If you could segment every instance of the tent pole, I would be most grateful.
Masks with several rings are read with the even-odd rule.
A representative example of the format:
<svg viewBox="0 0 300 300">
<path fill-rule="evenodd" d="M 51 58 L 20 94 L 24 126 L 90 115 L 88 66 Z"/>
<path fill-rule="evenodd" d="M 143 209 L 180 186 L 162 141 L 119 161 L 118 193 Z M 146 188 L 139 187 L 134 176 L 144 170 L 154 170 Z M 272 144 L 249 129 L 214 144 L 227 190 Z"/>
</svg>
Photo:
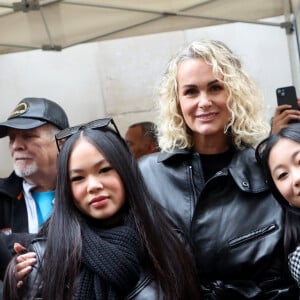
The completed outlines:
<svg viewBox="0 0 300 300">
<path fill-rule="evenodd" d="M 298 98 L 300 98 L 300 51 L 299 47 L 300 35 L 299 37 L 300 31 L 300 0 L 296 0 L 288 1 L 282 0 L 284 4 L 285 14 L 285 18 L 287 22 L 293 22 L 293 28 L 292 32 L 286 31 L 290 60 L 292 76 L 293 84 L 296 88 Z M 293 12 L 293 17 L 291 13 L 291 12 Z"/>
</svg>

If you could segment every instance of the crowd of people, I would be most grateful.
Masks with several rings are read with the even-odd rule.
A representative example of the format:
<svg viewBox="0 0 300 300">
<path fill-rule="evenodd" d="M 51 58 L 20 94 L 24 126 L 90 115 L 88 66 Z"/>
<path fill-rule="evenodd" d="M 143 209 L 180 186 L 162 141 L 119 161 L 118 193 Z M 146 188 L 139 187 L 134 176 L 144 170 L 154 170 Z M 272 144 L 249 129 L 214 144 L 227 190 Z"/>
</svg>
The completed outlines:
<svg viewBox="0 0 300 300">
<path fill-rule="evenodd" d="M 288 123 L 298 118 L 300 114 L 286 105 L 278 106 L 271 123 L 264 120 L 262 99 L 256 85 L 244 70 L 239 58 L 220 40 L 200 40 L 191 43 L 177 52 L 170 60 L 161 82 L 158 101 L 159 113 L 157 124 L 150 122 L 133 123 L 122 138 L 113 118 L 105 118 L 70 127 L 67 116 L 62 107 L 50 100 L 37 98 L 24 98 L 16 107 L 6 121 L 0 123 L 0 137 L 8 136 L 10 150 L 14 165 L 13 174 L 0 180 L 0 230 L 0 268 L 4 286 L 3 299 L 97 299 L 174 300 L 197 299 L 210 300 L 245 299 L 264 300 L 299 299 L 300 269 L 300 125 Z"/>
</svg>

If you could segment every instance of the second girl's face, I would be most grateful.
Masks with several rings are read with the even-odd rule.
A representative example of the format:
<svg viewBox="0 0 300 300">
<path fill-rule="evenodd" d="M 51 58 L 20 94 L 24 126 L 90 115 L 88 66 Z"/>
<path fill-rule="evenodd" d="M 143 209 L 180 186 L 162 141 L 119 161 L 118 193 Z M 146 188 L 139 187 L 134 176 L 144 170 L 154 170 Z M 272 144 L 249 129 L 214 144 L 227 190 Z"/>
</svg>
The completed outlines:
<svg viewBox="0 0 300 300">
<path fill-rule="evenodd" d="M 271 173 L 272 178 L 277 188 L 282 195 L 289 203 L 292 206 L 300 207 L 300 143 L 291 140 L 286 138 L 282 138 L 275 144 L 270 152 L 269 159 L 269 165 Z"/>
<path fill-rule="evenodd" d="M 218 80 L 212 71 L 212 67 L 205 63 L 204 59 L 196 58 L 183 61 L 179 66 L 177 75 L 179 99 L 181 110 L 187 126 L 191 129 L 194 134 L 199 134 L 203 136 L 214 136 L 217 138 L 224 135 L 224 126 L 229 122 L 231 115 L 226 105 L 228 95 L 223 83 Z"/>
<path fill-rule="evenodd" d="M 125 202 L 125 191 L 123 183 L 119 175 L 102 154 L 98 151 L 96 147 L 84 139 L 80 139 L 76 144 L 70 156 L 69 163 L 69 174 L 74 201 L 78 209 L 85 214 L 93 218 L 102 220 L 107 219 L 113 216 L 121 209 Z"/>
</svg>

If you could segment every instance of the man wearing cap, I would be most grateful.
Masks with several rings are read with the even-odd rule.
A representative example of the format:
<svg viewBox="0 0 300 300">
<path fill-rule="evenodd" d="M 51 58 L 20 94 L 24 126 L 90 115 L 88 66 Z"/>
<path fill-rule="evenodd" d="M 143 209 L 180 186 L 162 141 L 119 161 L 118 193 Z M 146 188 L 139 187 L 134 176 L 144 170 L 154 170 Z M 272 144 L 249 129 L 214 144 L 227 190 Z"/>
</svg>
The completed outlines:
<svg viewBox="0 0 300 300">
<path fill-rule="evenodd" d="M 54 193 L 56 181 L 56 169 L 57 151 L 55 139 L 55 134 L 62 129 L 69 127 L 68 119 L 64 110 L 56 103 L 50 100 L 41 98 L 26 98 L 19 102 L 8 118 L 5 122 L 0 123 L 0 139 L 8 135 L 9 141 L 9 147 L 13 163 L 14 169 L 11 175 L 7 178 L 0 179 L 0 235 L 2 240 L 5 235 L 9 237 L 16 236 L 20 233 L 37 233 L 42 224 L 47 220 L 51 213 L 54 200 Z M 3 259 L 0 252 L 0 276 L 2 277 L 7 261 Z"/>
</svg>

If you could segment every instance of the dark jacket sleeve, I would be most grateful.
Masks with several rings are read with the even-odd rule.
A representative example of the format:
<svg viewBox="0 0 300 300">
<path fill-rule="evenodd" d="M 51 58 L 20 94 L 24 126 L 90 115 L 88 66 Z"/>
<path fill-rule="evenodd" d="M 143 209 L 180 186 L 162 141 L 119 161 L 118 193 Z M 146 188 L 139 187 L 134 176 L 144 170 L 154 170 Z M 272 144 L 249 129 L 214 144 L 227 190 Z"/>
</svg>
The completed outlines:
<svg viewBox="0 0 300 300">
<path fill-rule="evenodd" d="M 32 239 L 36 236 L 35 234 L 23 233 L 13 233 L 9 235 L 3 234 L 5 233 L 0 233 L 0 279 L 3 280 L 6 268 L 8 264 L 14 255 L 15 254 L 13 246 L 16 241 L 25 247 L 27 247 Z"/>
<path fill-rule="evenodd" d="M 3 280 L 4 276 L 5 270 L 8 264 L 12 257 L 12 255 L 8 247 L 7 243 L 5 239 L 5 235 L 4 234 L 0 234 L 0 279 Z"/>
</svg>

